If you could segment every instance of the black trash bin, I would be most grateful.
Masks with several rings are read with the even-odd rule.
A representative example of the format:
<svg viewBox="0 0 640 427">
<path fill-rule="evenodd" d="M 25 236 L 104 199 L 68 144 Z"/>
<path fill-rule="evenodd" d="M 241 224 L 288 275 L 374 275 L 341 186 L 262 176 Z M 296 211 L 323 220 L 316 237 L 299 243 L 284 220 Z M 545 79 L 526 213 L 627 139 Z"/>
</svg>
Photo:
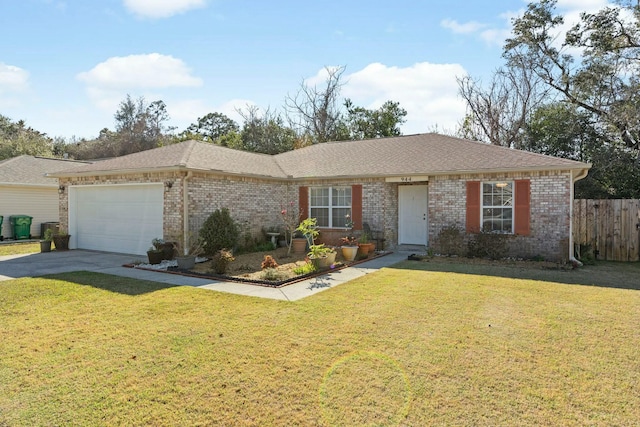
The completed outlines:
<svg viewBox="0 0 640 427">
<path fill-rule="evenodd" d="M 0 241 L 3 241 L 2 228 L 3 220 L 3 216 L 0 215 Z"/>
<path fill-rule="evenodd" d="M 13 231 L 13 238 L 16 240 L 30 239 L 31 237 L 30 230 L 31 226 L 32 218 L 31 216 L 23 215 L 11 215 L 10 218 L 10 223 L 12 227 Z"/>
</svg>

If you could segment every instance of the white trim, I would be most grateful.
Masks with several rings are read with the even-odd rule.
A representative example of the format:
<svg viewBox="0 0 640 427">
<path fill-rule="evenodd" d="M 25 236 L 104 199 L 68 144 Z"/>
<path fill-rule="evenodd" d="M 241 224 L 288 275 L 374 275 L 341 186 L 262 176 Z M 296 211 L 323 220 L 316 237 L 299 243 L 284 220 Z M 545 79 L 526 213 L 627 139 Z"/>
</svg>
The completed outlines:
<svg viewBox="0 0 640 427">
<path fill-rule="evenodd" d="M 351 220 L 353 221 L 353 187 L 350 185 L 335 185 L 331 186 L 310 186 L 308 193 L 308 210 L 307 214 L 310 219 L 312 217 L 311 212 L 312 208 L 321 209 L 328 209 L 328 225 L 324 226 L 318 226 L 318 228 L 347 228 L 345 227 L 333 226 L 333 209 L 349 209 L 350 211 Z M 311 193 L 314 189 L 318 190 L 327 189 L 329 190 L 328 195 L 328 206 L 312 206 L 311 201 Z M 351 205 L 338 205 L 334 206 L 332 205 L 333 195 L 333 190 L 348 189 L 350 192 Z"/>
</svg>

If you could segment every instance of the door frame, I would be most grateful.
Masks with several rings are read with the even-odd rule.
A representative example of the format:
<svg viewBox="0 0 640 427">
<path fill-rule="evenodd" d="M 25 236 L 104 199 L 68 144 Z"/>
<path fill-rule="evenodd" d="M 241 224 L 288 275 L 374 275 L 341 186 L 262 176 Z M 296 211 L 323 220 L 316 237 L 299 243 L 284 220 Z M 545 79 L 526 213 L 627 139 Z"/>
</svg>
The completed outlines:
<svg viewBox="0 0 640 427">
<path fill-rule="evenodd" d="M 429 241 L 429 234 L 428 225 L 429 221 L 428 204 L 428 183 L 424 183 L 411 185 L 398 185 L 398 233 L 397 238 L 399 246 L 405 244 L 408 245 L 422 245 L 427 246 Z M 401 192 L 401 188 L 407 188 L 410 187 L 423 187 L 424 191 L 425 212 L 424 215 L 424 228 L 425 238 L 424 242 L 416 243 L 412 243 L 402 242 L 401 239 L 402 234 L 400 230 L 404 231 L 404 228 L 402 224 L 403 202 Z"/>
</svg>

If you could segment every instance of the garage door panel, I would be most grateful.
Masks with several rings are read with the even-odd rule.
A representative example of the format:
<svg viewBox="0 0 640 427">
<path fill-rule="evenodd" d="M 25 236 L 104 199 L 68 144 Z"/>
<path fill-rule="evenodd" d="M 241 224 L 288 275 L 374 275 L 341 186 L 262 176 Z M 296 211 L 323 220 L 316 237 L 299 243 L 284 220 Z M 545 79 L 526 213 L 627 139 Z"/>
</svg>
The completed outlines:
<svg viewBox="0 0 640 427">
<path fill-rule="evenodd" d="M 70 207 L 75 210 L 75 235 L 78 248 L 115 252 L 138 254 L 143 255 L 151 244 L 152 238 L 163 237 L 163 207 L 164 189 L 162 184 L 75 187 L 75 206 Z"/>
</svg>

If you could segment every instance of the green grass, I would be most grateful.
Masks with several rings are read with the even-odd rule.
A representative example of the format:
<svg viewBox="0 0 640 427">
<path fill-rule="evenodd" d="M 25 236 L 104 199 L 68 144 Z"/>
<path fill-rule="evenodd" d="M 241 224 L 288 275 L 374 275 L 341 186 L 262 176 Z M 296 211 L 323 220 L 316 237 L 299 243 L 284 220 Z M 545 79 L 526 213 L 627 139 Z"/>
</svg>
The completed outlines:
<svg viewBox="0 0 640 427">
<path fill-rule="evenodd" d="M 232 425 L 236 426 L 395 425 L 419 426 L 434 425 L 635 425 L 640 416 L 640 290 L 566 284 L 560 278 L 573 279 L 573 272 L 552 272 L 550 278 L 506 278 L 508 270 L 496 269 L 496 275 L 464 265 L 406 262 L 296 302 L 273 301 L 84 272 L 0 282 L 0 425 Z M 640 281 L 637 267 L 631 267 L 626 276 L 628 282 Z M 464 272 L 437 271 L 458 268 Z M 588 276 L 597 276 L 597 265 Z"/>
<path fill-rule="evenodd" d="M 40 246 L 39 242 L 31 243 L 6 243 L 0 244 L 0 256 L 12 255 L 23 254 L 35 253 L 40 252 Z"/>
</svg>

